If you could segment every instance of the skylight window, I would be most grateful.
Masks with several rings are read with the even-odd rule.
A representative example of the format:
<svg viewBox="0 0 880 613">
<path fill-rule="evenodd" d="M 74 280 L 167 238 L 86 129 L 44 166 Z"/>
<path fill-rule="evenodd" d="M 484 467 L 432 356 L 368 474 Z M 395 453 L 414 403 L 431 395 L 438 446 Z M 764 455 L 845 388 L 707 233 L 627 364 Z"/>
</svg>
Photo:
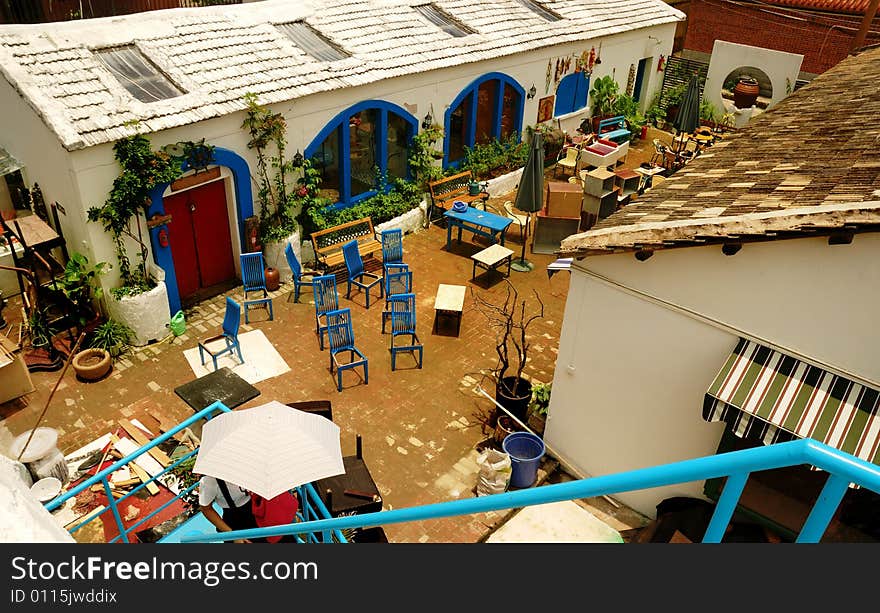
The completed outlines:
<svg viewBox="0 0 880 613">
<path fill-rule="evenodd" d="M 112 48 L 95 51 L 96 56 L 113 74 L 124 88 L 138 100 L 148 103 L 180 96 L 185 93 L 171 81 L 133 45 Z"/>
<path fill-rule="evenodd" d="M 277 27 L 300 48 L 312 57 L 320 61 L 332 62 L 350 57 L 350 54 L 332 42 L 302 20 L 278 25 Z"/>
<path fill-rule="evenodd" d="M 450 35 L 456 37 L 463 37 L 475 33 L 475 31 L 455 19 L 450 15 L 432 3 L 412 7 L 429 21 Z"/>
<path fill-rule="evenodd" d="M 554 11 L 546 7 L 542 4 L 533 0 L 513 0 L 516 2 L 549 22 L 553 22 L 561 20 L 563 17 Z"/>
</svg>

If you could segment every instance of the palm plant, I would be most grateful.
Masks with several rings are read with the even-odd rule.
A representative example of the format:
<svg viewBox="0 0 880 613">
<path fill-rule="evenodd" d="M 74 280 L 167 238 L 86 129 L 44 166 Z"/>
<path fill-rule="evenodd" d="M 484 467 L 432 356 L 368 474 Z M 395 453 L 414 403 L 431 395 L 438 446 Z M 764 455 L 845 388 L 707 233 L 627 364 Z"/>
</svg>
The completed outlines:
<svg viewBox="0 0 880 613">
<path fill-rule="evenodd" d="M 590 92 L 590 96 L 592 100 L 592 115 L 595 117 L 603 117 L 613 114 L 616 100 L 619 94 L 619 86 L 612 76 L 608 75 L 596 79 Z"/>
</svg>

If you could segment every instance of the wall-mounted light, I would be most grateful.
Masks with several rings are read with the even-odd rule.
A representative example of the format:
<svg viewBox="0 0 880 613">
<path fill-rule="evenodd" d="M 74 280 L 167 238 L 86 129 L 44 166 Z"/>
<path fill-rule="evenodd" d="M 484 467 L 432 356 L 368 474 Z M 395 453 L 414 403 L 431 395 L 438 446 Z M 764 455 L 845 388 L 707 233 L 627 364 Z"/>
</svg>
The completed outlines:
<svg viewBox="0 0 880 613">
<path fill-rule="evenodd" d="M 639 261 L 644 261 L 648 259 L 654 254 L 652 250 L 643 249 L 635 252 L 635 258 Z"/>
<path fill-rule="evenodd" d="M 302 166 L 304 161 L 303 156 L 298 149 L 296 153 L 293 157 L 292 162 L 294 168 L 298 168 Z"/>
<path fill-rule="evenodd" d="M 531 100 L 535 97 L 537 93 L 536 86 L 533 84 L 529 90 L 527 94 L 527 99 Z"/>
<path fill-rule="evenodd" d="M 728 256 L 732 256 L 739 252 L 742 247 L 742 243 L 724 243 L 722 247 L 722 253 Z"/>
</svg>

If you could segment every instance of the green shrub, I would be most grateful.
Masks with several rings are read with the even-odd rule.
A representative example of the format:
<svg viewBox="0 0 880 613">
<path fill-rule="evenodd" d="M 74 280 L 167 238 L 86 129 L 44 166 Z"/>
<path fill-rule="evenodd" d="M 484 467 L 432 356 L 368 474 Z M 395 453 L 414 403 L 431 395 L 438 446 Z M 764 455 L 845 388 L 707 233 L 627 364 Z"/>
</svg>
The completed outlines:
<svg viewBox="0 0 880 613">
<path fill-rule="evenodd" d="M 109 319 L 96 327 L 88 341 L 88 347 L 102 349 L 108 352 L 112 357 L 117 357 L 123 353 L 130 345 L 134 338 L 134 332 L 126 325 L 113 319 Z"/>
<path fill-rule="evenodd" d="M 520 141 L 517 135 L 513 135 L 502 141 L 495 139 L 483 144 L 476 144 L 473 148 L 465 147 L 465 159 L 454 172 L 469 170 L 477 180 L 486 179 L 518 169 L 524 165 L 528 156 L 528 144 L 524 141 Z"/>
</svg>

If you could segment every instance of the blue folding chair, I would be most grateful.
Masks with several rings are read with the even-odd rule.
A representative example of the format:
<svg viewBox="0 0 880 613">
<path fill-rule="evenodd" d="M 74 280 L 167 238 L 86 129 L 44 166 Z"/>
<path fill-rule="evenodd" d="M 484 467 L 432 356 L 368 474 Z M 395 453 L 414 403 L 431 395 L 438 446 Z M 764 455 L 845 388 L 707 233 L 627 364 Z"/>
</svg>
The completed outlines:
<svg viewBox="0 0 880 613">
<path fill-rule="evenodd" d="M 266 308 L 269 315 L 269 321 L 274 319 L 272 298 L 268 294 L 265 278 L 265 266 L 262 252 L 242 253 L 240 257 L 242 279 L 244 294 L 245 323 L 249 323 L 249 308 L 253 307 Z M 248 294 L 255 294 L 259 297 L 252 297 Z"/>
<path fill-rule="evenodd" d="M 324 350 L 323 337 L 327 330 L 326 319 L 326 313 L 339 309 L 336 282 L 336 276 L 332 275 L 322 275 L 314 277 L 312 281 L 312 286 L 314 298 L 316 326 L 316 333 L 319 337 L 320 350 Z"/>
<path fill-rule="evenodd" d="M 351 312 L 349 308 L 343 308 L 326 313 L 328 338 L 330 349 L 330 369 L 331 375 L 335 370 L 337 381 L 337 391 L 342 392 L 342 374 L 343 370 L 353 369 L 359 366 L 363 366 L 364 376 L 364 384 L 368 384 L 368 364 L 367 359 L 354 345 L 354 335 L 351 318 Z M 339 361 L 338 356 L 344 352 L 349 352 L 349 361 L 344 363 Z"/>
<path fill-rule="evenodd" d="M 412 274 L 408 269 L 404 269 L 397 272 L 393 272 L 385 276 L 385 308 L 382 314 L 382 332 L 384 335 L 386 323 L 391 318 L 391 310 L 390 301 L 393 296 L 404 294 L 412 293 Z"/>
<path fill-rule="evenodd" d="M 212 357 L 214 370 L 218 369 L 217 358 L 226 353 L 237 352 L 240 363 L 244 363 L 238 338 L 240 324 L 241 308 L 239 304 L 231 298 L 226 297 L 226 309 L 222 327 L 222 334 L 198 342 L 199 353 L 201 364 L 205 366 L 205 352 Z M 210 348 L 207 344 L 224 339 L 225 343 L 222 348 L 214 349 Z"/>
<path fill-rule="evenodd" d="M 386 275 L 389 273 L 388 265 L 403 264 L 403 234 L 401 229 L 384 230 L 381 234 L 383 269 Z"/>
<path fill-rule="evenodd" d="M 294 252 L 290 243 L 288 242 L 284 251 L 288 264 L 291 270 L 294 284 L 294 291 L 288 294 L 288 302 L 292 294 L 294 298 L 294 302 L 299 302 L 301 287 L 306 286 L 311 287 L 317 272 L 310 270 L 305 275 L 303 269 Z"/>
<path fill-rule="evenodd" d="M 347 282 L 347 291 L 346 298 L 350 299 L 351 286 L 354 285 L 366 293 L 366 308 L 370 307 L 370 290 L 377 285 L 379 286 L 379 298 L 383 297 L 384 293 L 382 281 L 383 277 L 365 271 L 362 259 L 359 252 L 357 240 L 351 240 L 343 245 L 342 249 L 345 263 L 348 275 Z"/>
<path fill-rule="evenodd" d="M 390 347 L 392 371 L 396 369 L 396 357 L 398 353 L 403 352 L 413 353 L 418 352 L 418 368 L 422 369 L 423 355 L 423 347 L 417 336 L 416 329 L 416 307 L 415 294 L 411 293 L 393 295 L 389 300 L 391 308 L 390 316 L 391 322 L 391 343 Z M 395 344 L 402 339 L 405 344 L 399 345 Z"/>
</svg>

